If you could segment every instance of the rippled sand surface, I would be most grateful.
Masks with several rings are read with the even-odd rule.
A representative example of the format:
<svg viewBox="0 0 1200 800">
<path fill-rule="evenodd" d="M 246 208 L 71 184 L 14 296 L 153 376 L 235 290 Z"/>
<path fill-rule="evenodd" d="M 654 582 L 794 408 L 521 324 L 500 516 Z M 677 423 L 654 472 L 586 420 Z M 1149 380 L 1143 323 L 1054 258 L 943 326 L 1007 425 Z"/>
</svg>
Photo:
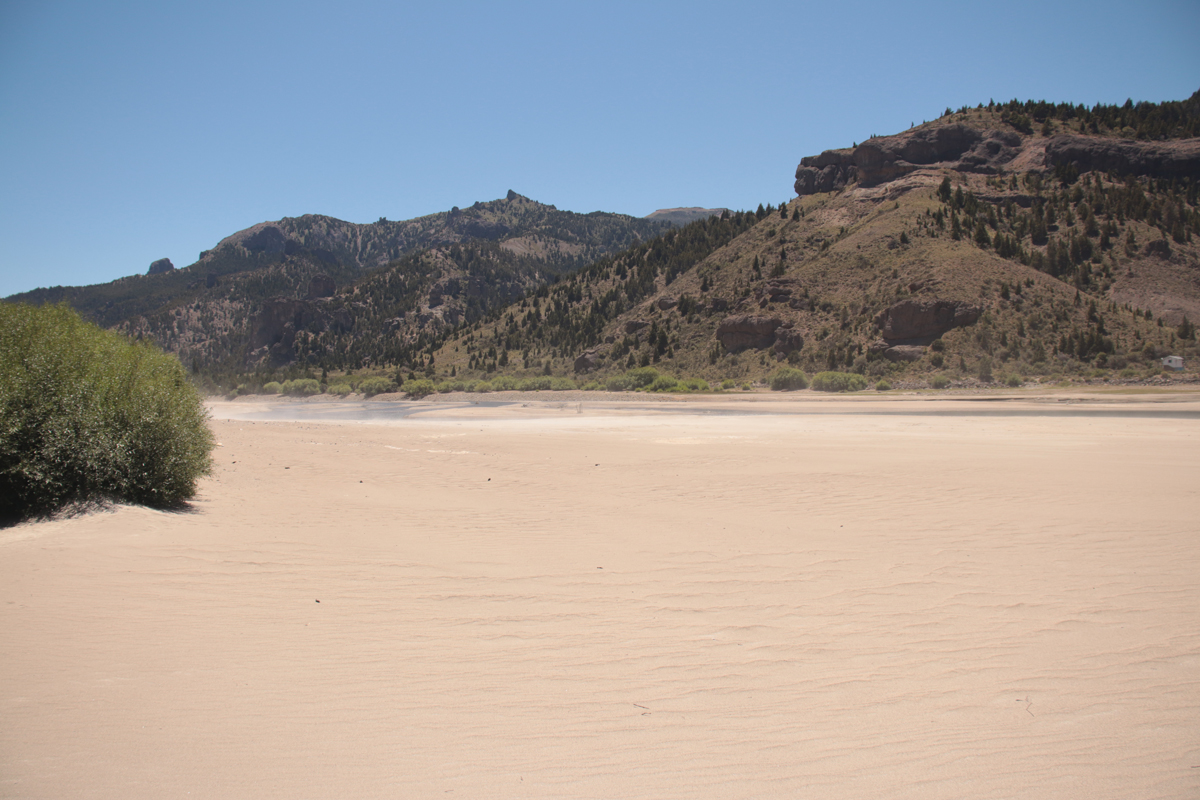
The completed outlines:
<svg viewBox="0 0 1200 800">
<path fill-rule="evenodd" d="M 397 411 L 309 416 L 269 404 L 217 404 L 217 468 L 187 513 L 129 508 L 0 530 L 0 798 L 326 797 L 764 798 L 1182 798 L 1200 795 L 1200 404 L 833 402 L 573 403 L 517 400 L 507 404 L 427 403 Z"/>
</svg>

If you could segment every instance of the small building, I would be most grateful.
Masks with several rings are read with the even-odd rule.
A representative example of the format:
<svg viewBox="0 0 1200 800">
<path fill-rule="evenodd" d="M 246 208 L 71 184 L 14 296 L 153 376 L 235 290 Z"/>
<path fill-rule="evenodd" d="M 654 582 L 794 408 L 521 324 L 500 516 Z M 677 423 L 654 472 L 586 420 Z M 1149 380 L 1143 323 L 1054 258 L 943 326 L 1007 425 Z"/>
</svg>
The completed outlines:
<svg viewBox="0 0 1200 800">
<path fill-rule="evenodd" d="M 1179 356 L 1171 355 L 1162 358 L 1161 361 L 1163 367 L 1174 370 L 1183 370 L 1183 359 Z"/>
</svg>

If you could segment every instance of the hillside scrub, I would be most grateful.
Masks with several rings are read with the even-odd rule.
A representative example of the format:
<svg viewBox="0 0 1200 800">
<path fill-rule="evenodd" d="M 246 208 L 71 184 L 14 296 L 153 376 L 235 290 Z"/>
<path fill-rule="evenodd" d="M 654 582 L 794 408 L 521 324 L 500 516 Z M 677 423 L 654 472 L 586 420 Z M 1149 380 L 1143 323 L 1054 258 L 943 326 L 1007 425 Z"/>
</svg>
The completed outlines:
<svg viewBox="0 0 1200 800">
<path fill-rule="evenodd" d="M 0 303 L 0 517 L 16 519 L 52 512 L 73 503 L 108 499 L 171 508 L 195 495 L 197 479 L 210 471 L 214 441 L 199 394 L 188 382 L 181 363 L 150 345 L 130 340 L 86 322 L 66 306 L 32 306 Z"/>
<path fill-rule="evenodd" d="M 852 392 L 861 391 L 867 388 L 867 381 L 863 376 L 855 373 L 828 371 L 819 373 L 813 377 L 811 385 L 814 390 L 826 392 Z"/>
</svg>

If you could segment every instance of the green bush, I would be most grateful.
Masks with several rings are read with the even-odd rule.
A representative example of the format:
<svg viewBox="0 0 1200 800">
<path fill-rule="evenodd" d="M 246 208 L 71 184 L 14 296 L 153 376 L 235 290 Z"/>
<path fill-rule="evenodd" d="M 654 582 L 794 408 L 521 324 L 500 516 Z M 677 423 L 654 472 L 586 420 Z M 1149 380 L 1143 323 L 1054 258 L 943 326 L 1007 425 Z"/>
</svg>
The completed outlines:
<svg viewBox="0 0 1200 800">
<path fill-rule="evenodd" d="M 606 388 L 610 391 L 628 391 L 649 386 L 659 377 L 658 371 L 652 367 L 640 367 L 626 372 L 622 375 L 612 376 L 606 380 Z"/>
<path fill-rule="evenodd" d="M 888 381 L 882 379 L 877 382 L 875 387 L 876 391 L 889 391 L 893 388 Z"/>
<path fill-rule="evenodd" d="M 511 376 L 503 375 L 492 377 L 491 382 L 491 391 L 514 391 L 518 389 L 519 383 L 516 379 Z"/>
<path fill-rule="evenodd" d="M 34 307 L 0 302 L 0 517 L 17 518 L 53 511 L 73 502 L 106 498 L 169 508 L 194 495 L 197 479 L 210 471 L 213 441 L 203 404 L 178 361 L 147 344 L 136 343 L 86 322 L 65 306 Z"/>
<path fill-rule="evenodd" d="M 813 377 L 811 385 L 814 390 L 826 392 L 852 392 L 867 389 L 867 381 L 863 376 L 855 373 L 849 373 L 828 371 L 819 373 Z"/>
<path fill-rule="evenodd" d="M 945 375 L 940 374 L 934 376 L 930 381 L 931 387 L 938 390 L 947 388 L 951 382 L 949 378 Z"/>
<path fill-rule="evenodd" d="M 424 397 L 435 392 L 436 390 L 435 386 L 431 380 L 424 378 L 418 379 L 411 379 L 404 382 L 402 389 L 409 397 L 416 399 Z"/>
<path fill-rule="evenodd" d="M 280 388 L 283 394 L 291 396 L 312 396 L 321 393 L 320 383 L 314 379 L 297 379 L 285 381 Z"/>
<path fill-rule="evenodd" d="M 537 376 L 522 380 L 519 385 L 521 391 L 525 391 L 529 392 L 536 391 L 546 391 L 552 388 L 554 379 L 550 376 Z"/>
<path fill-rule="evenodd" d="M 492 391 L 492 384 L 484 380 L 475 380 L 468 383 L 466 391 L 470 393 L 487 393 Z"/>
<path fill-rule="evenodd" d="M 647 391 L 654 392 L 663 392 L 670 391 L 676 388 L 679 383 L 677 379 L 671 376 L 665 375 L 658 375 L 646 388 Z"/>
<path fill-rule="evenodd" d="M 280 394 L 282 390 L 282 385 L 278 382 L 272 381 L 263 385 L 261 393 L 271 395 Z"/>
<path fill-rule="evenodd" d="M 688 378 L 681 381 L 681 384 L 691 391 L 696 392 L 705 392 L 710 391 L 710 386 L 705 380 L 698 378 Z"/>
<path fill-rule="evenodd" d="M 449 379 L 438 383 L 435 390 L 439 393 L 464 392 L 467 390 L 467 381 L 456 379 Z"/>
<path fill-rule="evenodd" d="M 327 394 L 343 397 L 350 394 L 353 390 L 349 384 L 339 383 L 328 387 L 326 391 Z"/>
<path fill-rule="evenodd" d="M 1023 379 L 1019 375 L 1015 374 L 1010 374 L 1006 380 L 1006 384 L 1010 387 L 1018 387 L 1023 385 Z"/>
<path fill-rule="evenodd" d="M 371 397 L 382 393 L 393 392 L 397 388 L 395 383 L 392 379 L 385 377 L 371 377 L 364 380 L 359 383 L 358 390 L 366 396 Z"/>
<path fill-rule="evenodd" d="M 791 367 L 780 367 L 771 374 L 768 379 L 769 388 L 774 391 L 786 391 L 807 389 L 808 385 L 808 379 L 804 371 Z"/>
<path fill-rule="evenodd" d="M 632 382 L 626 374 L 610 376 L 605 382 L 605 387 L 607 391 L 614 392 L 627 391 L 632 388 Z"/>
<path fill-rule="evenodd" d="M 726 378 L 721 381 L 720 388 L 725 391 L 733 389 L 737 387 L 737 382 L 732 379 Z"/>
</svg>

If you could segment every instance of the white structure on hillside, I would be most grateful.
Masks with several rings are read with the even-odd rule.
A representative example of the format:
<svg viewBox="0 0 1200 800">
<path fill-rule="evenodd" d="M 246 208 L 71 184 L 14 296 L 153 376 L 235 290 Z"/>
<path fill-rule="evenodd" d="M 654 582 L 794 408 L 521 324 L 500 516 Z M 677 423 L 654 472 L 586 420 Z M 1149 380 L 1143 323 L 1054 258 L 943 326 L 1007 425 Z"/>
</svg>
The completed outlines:
<svg viewBox="0 0 1200 800">
<path fill-rule="evenodd" d="M 1161 359 L 1162 366 L 1169 369 L 1178 370 L 1183 370 L 1183 359 L 1179 356 L 1171 355 Z"/>
</svg>

